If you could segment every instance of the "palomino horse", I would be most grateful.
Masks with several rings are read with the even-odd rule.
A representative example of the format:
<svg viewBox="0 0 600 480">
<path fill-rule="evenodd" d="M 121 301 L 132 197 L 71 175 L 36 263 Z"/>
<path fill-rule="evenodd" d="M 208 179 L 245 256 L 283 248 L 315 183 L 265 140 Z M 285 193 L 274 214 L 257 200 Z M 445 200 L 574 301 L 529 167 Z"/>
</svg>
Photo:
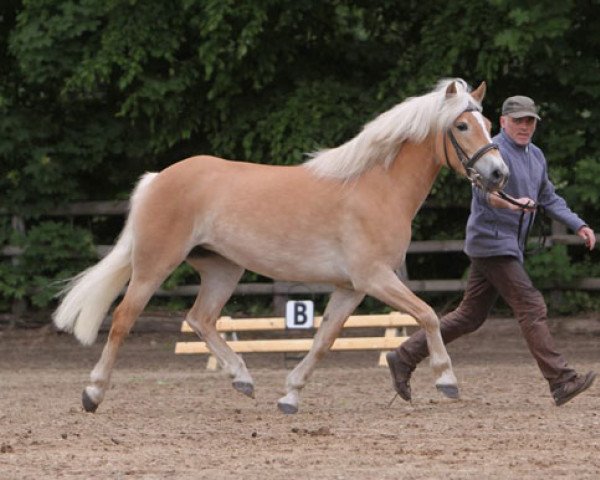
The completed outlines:
<svg viewBox="0 0 600 480">
<path fill-rule="evenodd" d="M 286 378 L 286 395 L 277 402 L 284 414 L 298 411 L 299 394 L 319 359 L 324 356 L 340 332 L 348 316 L 368 294 L 397 310 L 411 314 L 426 331 L 437 388 L 448 397 L 458 398 L 457 381 L 439 330 L 439 320 L 432 308 L 415 296 L 393 272 L 403 264 L 411 236 L 411 223 L 444 163 L 492 192 L 502 188 L 509 172 L 489 134 L 489 123 L 480 112 L 486 84 L 482 83 L 472 94 L 462 79 L 444 80 L 430 93 L 404 101 L 368 123 L 356 137 L 336 148 L 317 153 L 307 162 L 298 166 L 270 166 L 230 161 L 208 156 L 190 157 L 159 172 L 144 175 L 132 195 L 128 220 L 113 250 L 102 261 L 73 278 L 53 319 L 59 328 L 73 332 L 84 345 L 92 343 L 114 299 L 129 280 L 125 296 L 113 312 L 112 325 L 102 355 L 91 374 L 91 383 L 83 392 L 83 407 L 88 411 L 95 411 L 105 395 L 119 347 L 155 291 L 180 262 L 187 261 L 201 274 L 201 284 L 196 301 L 185 319 L 201 335 L 233 381 L 234 389 L 253 397 L 255 386 L 242 358 L 234 353 L 216 331 L 216 320 L 246 268 L 275 279 L 303 282 L 329 282 L 335 286 L 311 350 Z"/>
</svg>

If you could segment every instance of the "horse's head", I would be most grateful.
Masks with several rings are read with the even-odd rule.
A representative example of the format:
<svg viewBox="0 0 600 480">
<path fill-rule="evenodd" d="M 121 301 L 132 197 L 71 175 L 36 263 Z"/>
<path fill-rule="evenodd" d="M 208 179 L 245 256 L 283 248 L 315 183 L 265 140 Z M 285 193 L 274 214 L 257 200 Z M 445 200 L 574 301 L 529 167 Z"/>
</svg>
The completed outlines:
<svg viewBox="0 0 600 480">
<path fill-rule="evenodd" d="M 494 191 L 501 190 L 505 185 L 509 175 L 509 171 L 499 152 L 497 144 L 492 143 L 490 135 L 490 121 L 481 114 L 479 106 L 485 94 L 486 88 L 485 81 L 480 86 L 470 94 L 475 102 L 469 104 L 465 110 L 460 114 L 442 134 L 442 138 L 444 154 L 447 165 L 466 177 L 486 191 Z M 446 99 L 453 97 L 457 92 L 455 83 L 451 82 L 446 89 Z"/>
</svg>

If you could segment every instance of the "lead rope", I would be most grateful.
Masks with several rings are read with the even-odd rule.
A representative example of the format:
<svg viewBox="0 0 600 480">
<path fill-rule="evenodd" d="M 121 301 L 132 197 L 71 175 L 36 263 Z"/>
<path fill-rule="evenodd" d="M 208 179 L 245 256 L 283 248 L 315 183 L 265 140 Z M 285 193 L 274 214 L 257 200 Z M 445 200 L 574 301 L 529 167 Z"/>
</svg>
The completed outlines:
<svg viewBox="0 0 600 480">
<path fill-rule="evenodd" d="M 526 213 L 526 208 L 532 208 L 535 210 L 531 212 L 524 236 L 523 243 L 523 251 L 525 255 L 532 255 L 541 252 L 545 247 L 547 237 L 545 231 L 544 225 L 540 225 L 540 232 L 538 244 L 534 249 L 527 249 L 527 244 L 531 231 L 535 217 L 535 214 L 538 213 L 542 219 L 548 219 L 544 207 L 539 204 L 535 204 L 531 207 L 526 207 L 524 206 L 511 196 L 502 191 L 496 192 L 494 193 L 500 198 L 514 205 L 518 206 L 521 210 L 518 228 L 517 244 L 520 245 L 521 236 L 523 232 L 524 218 Z"/>
</svg>

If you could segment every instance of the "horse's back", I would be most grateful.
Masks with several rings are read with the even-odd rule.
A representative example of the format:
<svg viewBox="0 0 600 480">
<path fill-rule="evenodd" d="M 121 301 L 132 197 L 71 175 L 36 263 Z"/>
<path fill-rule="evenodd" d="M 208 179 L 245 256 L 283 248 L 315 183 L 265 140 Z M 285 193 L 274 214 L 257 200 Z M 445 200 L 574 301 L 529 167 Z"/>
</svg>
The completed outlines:
<svg viewBox="0 0 600 480">
<path fill-rule="evenodd" d="M 341 182 L 319 178 L 302 166 L 276 166 L 229 160 L 211 156 L 194 156 L 176 163 L 162 171 L 156 179 L 156 184 L 153 188 L 156 196 L 171 197 L 178 202 L 184 201 L 188 205 L 207 205 L 234 208 L 241 207 L 240 202 L 259 202 L 264 213 L 272 208 L 279 210 L 289 207 L 297 211 L 299 201 L 303 202 L 303 206 L 309 208 L 310 204 L 321 205 L 331 197 L 332 185 L 344 188 Z"/>
</svg>

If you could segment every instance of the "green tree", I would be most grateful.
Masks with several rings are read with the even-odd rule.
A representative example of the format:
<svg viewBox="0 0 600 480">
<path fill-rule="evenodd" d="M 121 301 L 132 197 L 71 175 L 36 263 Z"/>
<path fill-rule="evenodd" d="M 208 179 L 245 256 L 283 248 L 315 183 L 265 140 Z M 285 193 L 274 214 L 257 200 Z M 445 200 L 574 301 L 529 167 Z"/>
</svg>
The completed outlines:
<svg viewBox="0 0 600 480">
<path fill-rule="evenodd" d="M 543 109 L 537 142 L 548 154 L 551 178 L 576 209 L 591 221 L 600 217 L 597 205 L 600 101 L 600 2 L 585 0 L 550 1 L 478 0 L 467 2 L 429 2 L 386 0 L 258 0 L 247 2 L 224 0 L 5 0 L 0 6 L 0 185 L 3 208 L 26 215 L 29 223 L 55 205 L 73 200 L 125 198 L 141 172 L 160 169 L 186 156 L 203 153 L 262 163 L 291 164 L 302 162 L 305 153 L 338 144 L 354 136 L 369 119 L 411 95 L 427 91 L 442 77 L 460 76 L 474 85 L 485 79 L 489 87 L 484 109 L 496 128 L 501 100 L 514 93 L 533 96 Z M 465 211 L 455 210 L 427 210 L 416 219 L 415 238 L 462 235 Z M 470 192 L 467 182 L 444 170 L 430 198 L 439 206 L 467 206 Z"/>
</svg>

